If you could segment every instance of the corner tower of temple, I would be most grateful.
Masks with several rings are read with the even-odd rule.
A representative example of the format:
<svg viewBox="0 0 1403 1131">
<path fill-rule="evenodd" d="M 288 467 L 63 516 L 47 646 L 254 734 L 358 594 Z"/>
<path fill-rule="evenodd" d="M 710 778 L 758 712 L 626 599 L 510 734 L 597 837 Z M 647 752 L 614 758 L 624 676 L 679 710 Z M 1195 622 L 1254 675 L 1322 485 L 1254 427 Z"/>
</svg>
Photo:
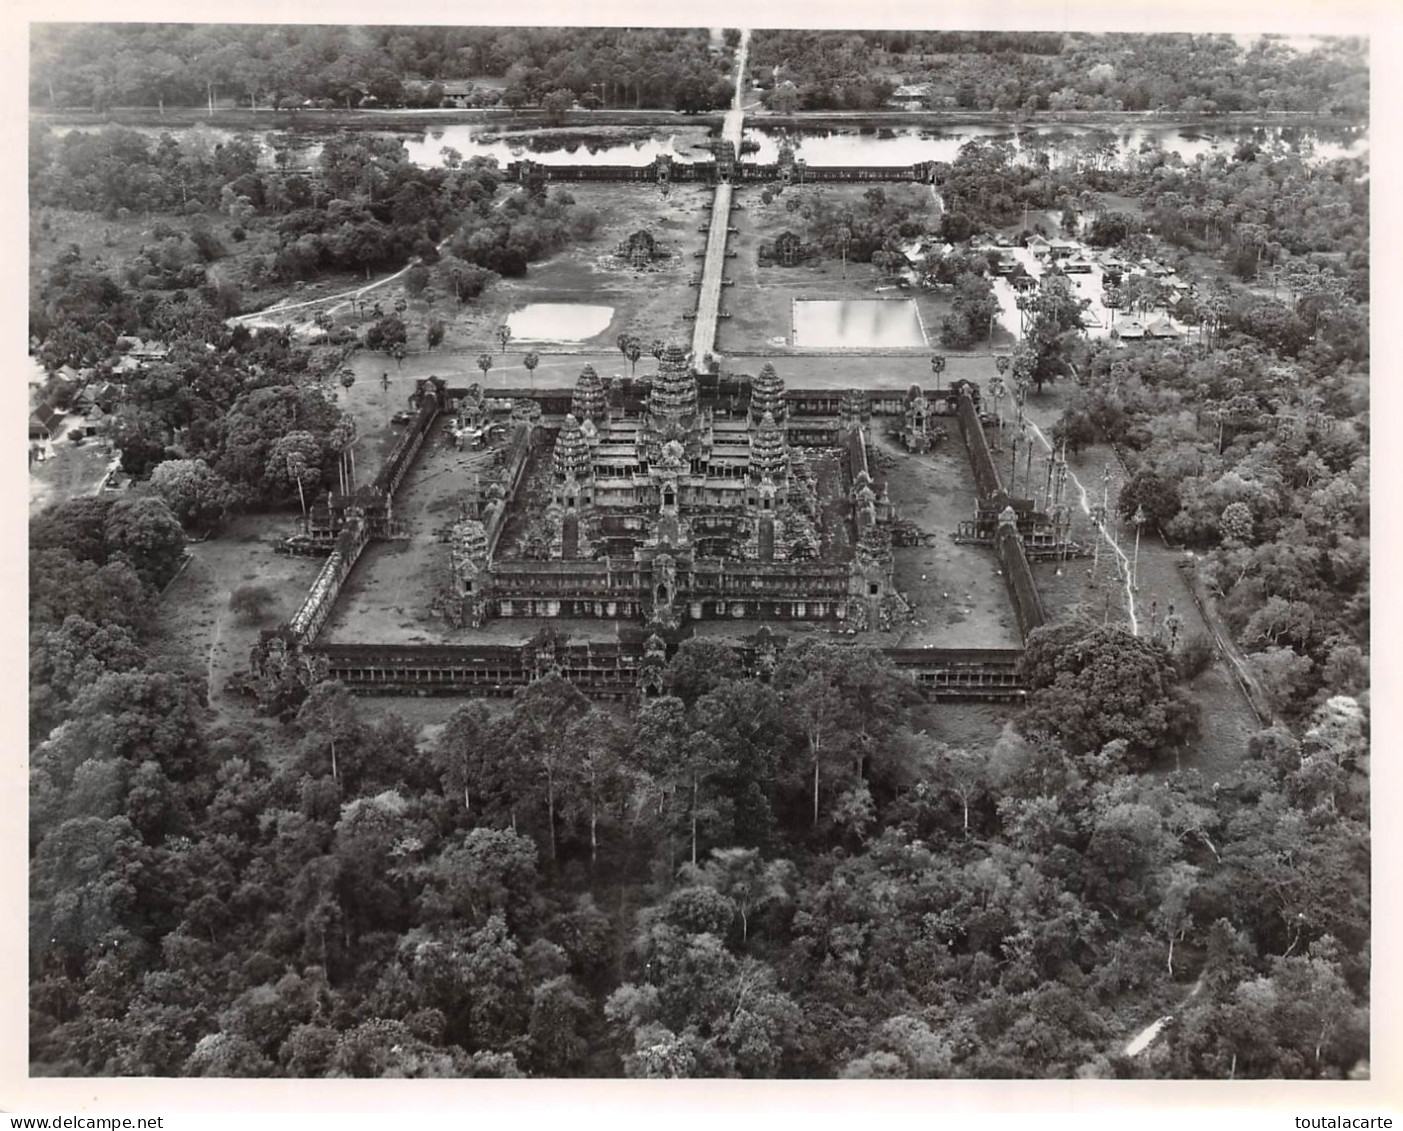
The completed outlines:
<svg viewBox="0 0 1403 1131">
<path fill-rule="evenodd" d="M 586 365 L 579 375 L 572 395 L 571 412 L 578 421 L 592 420 L 598 422 L 607 418 L 607 404 L 603 385 L 595 369 L 590 365 Z"/>
<path fill-rule="evenodd" d="M 578 480 L 584 480 L 591 475 L 591 454 L 580 424 L 574 414 L 567 414 L 557 437 L 553 454 L 553 471 L 558 482 L 572 476 Z"/>
</svg>

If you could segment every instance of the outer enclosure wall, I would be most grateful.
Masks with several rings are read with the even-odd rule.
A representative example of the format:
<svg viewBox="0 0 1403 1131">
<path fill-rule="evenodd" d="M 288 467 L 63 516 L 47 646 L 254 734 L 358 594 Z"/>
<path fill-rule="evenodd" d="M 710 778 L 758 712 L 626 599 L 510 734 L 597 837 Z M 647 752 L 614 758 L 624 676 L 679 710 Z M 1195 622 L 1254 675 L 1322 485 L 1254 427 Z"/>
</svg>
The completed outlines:
<svg viewBox="0 0 1403 1131">
<path fill-rule="evenodd" d="M 1022 540 L 1015 529 L 1000 527 L 995 536 L 995 544 L 1001 563 L 1006 586 L 1013 604 L 1021 635 L 1025 640 L 1032 630 L 1046 623 L 1045 608 L 1035 583 Z M 998 500 L 1008 500 L 989 449 L 983 428 L 970 396 L 962 395 L 959 402 L 958 415 L 981 504 L 990 507 Z"/>
<path fill-rule="evenodd" d="M 327 660 L 328 678 L 343 681 L 352 691 L 365 694 L 467 694 L 508 696 L 553 669 L 594 697 L 622 697 L 637 693 L 647 657 L 646 645 L 635 642 L 613 644 L 567 644 L 545 653 L 528 644 L 515 647 L 327 644 L 315 650 Z M 1019 698 L 1024 693 L 1017 671 L 1020 649 L 887 649 L 897 667 L 909 673 L 918 685 L 936 697 L 1004 699 Z M 762 652 L 751 642 L 738 642 L 735 647 L 743 671 L 751 676 L 763 673 Z"/>
<path fill-rule="evenodd" d="M 328 674 L 358 693 L 510 695 L 548 670 L 557 670 L 592 696 L 619 697 L 638 693 L 647 650 L 641 643 L 566 644 L 545 657 L 531 645 L 496 646 L 313 644 L 371 534 L 368 523 L 353 515 L 289 626 L 299 643 L 327 659 Z M 718 571 L 697 571 L 675 596 L 678 603 L 699 603 L 702 618 L 750 615 L 793 616 L 792 602 L 835 604 L 845 598 L 849 571 L 814 565 L 778 567 L 763 563 L 733 563 Z M 1017 672 L 1020 649 L 930 649 L 886 649 L 893 662 L 929 693 L 938 697 L 1008 699 L 1025 693 Z M 524 563 L 498 564 L 516 600 L 564 599 L 605 600 L 595 587 L 608 584 L 608 564 L 573 562 L 566 566 L 573 579 Z M 439 397 L 430 394 L 368 491 L 389 505 L 440 412 Z M 1023 635 L 1044 622 L 1045 614 L 1020 539 L 1013 535 L 998 539 L 998 551 Z M 981 497 L 1003 493 L 974 405 L 964 397 L 958 414 Z M 513 439 L 508 462 L 509 494 L 518 487 L 529 454 L 530 430 L 521 425 Z M 787 392 L 791 410 L 818 409 L 838 395 Z M 628 561 L 615 579 L 636 600 L 633 573 L 648 570 L 647 564 Z M 760 650 L 743 642 L 736 645 L 747 671 L 761 673 Z M 856 429 L 847 454 L 860 464 L 867 456 Z M 500 535 L 501 518 L 488 516 L 491 543 Z M 569 596 L 573 581 L 582 591 Z"/>
</svg>

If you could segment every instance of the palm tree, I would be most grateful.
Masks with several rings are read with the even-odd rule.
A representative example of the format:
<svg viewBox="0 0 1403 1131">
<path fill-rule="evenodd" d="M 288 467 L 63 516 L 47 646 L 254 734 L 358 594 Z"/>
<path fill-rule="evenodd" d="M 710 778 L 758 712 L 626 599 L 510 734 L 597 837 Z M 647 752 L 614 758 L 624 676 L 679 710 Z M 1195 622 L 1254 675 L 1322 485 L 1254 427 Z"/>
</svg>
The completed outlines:
<svg viewBox="0 0 1403 1131">
<path fill-rule="evenodd" d="M 307 511 L 303 486 L 303 478 L 308 472 L 308 464 L 299 452 L 289 452 L 286 460 L 289 477 L 295 480 L 298 487 L 300 503 L 304 521 L 307 515 Z"/>
<path fill-rule="evenodd" d="M 625 354 L 631 365 L 631 376 L 636 376 L 636 367 L 637 361 L 642 357 L 642 349 L 637 341 L 635 340 L 630 342 Z"/>
<path fill-rule="evenodd" d="M 941 375 L 945 369 L 947 364 L 947 359 L 942 355 L 936 354 L 931 359 L 931 367 L 936 379 L 936 385 L 937 391 L 941 386 Z"/>
<path fill-rule="evenodd" d="M 527 352 L 523 359 L 523 363 L 528 372 L 528 382 L 532 385 L 534 378 L 534 371 L 539 364 L 540 359 L 538 354 L 534 352 Z"/>
<path fill-rule="evenodd" d="M 338 421 L 329 434 L 329 439 L 338 451 L 340 487 L 343 494 L 349 494 L 354 488 L 354 459 L 352 447 L 356 436 L 355 419 L 348 413 L 343 412 Z"/>
<path fill-rule="evenodd" d="M 1004 379 L 1011 366 L 1011 358 L 1007 355 L 1002 355 L 995 359 L 997 374 L 990 382 L 990 390 L 995 398 L 997 414 L 1001 431 L 1003 428 L 1002 401 L 1007 394 L 1008 390 Z"/>
<path fill-rule="evenodd" d="M 1037 309 L 1037 298 L 1032 294 L 1025 292 L 1016 297 L 1016 305 L 1020 314 L 1020 338 L 1025 334 L 1028 321 L 1033 317 Z"/>
<path fill-rule="evenodd" d="M 488 371 L 493 367 L 493 359 L 490 352 L 485 352 L 477 358 L 477 365 L 484 374 L 484 383 L 485 383 Z"/>
<path fill-rule="evenodd" d="M 402 362 L 406 354 L 406 348 L 404 343 L 397 343 L 393 348 L 392 355 L 396 361 L 398 367 L 402 372 Z"/>
<path fill-rule="evenodd" d="M 636 345 L 636 339 L 631 335 L 624 333 L 618 336 L 616 343 L 621 353 L 627 358 L 631 349 Z"/>
<path fill-rule="evenodd" d="M 349 391 L 356 381 L 356 377 L 354 371 L 349 367 L 343 367 L 339 372 L 339 377 L 341 385 L 347 390 L 347 395 L 349 395 Z"/>
<path fill-rule="evenodd" d="M 656 359 L 660 360 L 665 349 L 665 342 L 661 339 L 655 338 L 650 344 L 649 349 L 649 353 Z"/>
<path fill-rule="evenodd" d="M 512 337 L 512 332 L 509 326 L 505 322 L 496 330 L 496 335 L 501 347 L 501 351 L 505 353 L 506 348 Z"/>
<path fill-rule="evenodd" d="M 1123 292 L 1116 286 L 1106 286 L 1102 296 L 1102 305 L 1111 312 L 1111 325 L 1114 326 L 1116 312 L 1124 303 Z"/>
</svg>

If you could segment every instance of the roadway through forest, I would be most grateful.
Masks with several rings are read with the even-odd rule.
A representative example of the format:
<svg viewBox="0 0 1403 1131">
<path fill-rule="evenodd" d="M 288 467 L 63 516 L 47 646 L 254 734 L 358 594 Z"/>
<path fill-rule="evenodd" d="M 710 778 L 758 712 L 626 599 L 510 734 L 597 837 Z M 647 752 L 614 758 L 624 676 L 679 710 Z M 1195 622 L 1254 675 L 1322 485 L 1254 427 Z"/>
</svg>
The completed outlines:
<svg viewBox="0 0 1403 1131">
<path fill-rule="evenodd" d="M 696 312 L 692 345 L 693 365 L 700 366 L 704 358 L 714 351 L 733 193 L 732 184 L 722 181 L 716 188 Z M 732 143 L 735 160 L 739 160 L 744 114 L 743 101 L 750 32 L 744 29 L 737 55 L 736 89 L 731 109 L 726 113 L 721 136 L 721 141 Z"/>
<path fill-rule="evenodd" d="M 278 304 L 262 310 L 232 317 L 228 320 L 230 324 L 244 323 L 253 326 L 278 326 L 286 323 L 276 321 L 274 316 L 331 302 L 337 302 L 336 306 L 329 308 L 326 312 L 330 317 L 368 292 L 386 285 L 402 277 L 411 269 L 422 262 L 422 257 L 416 256 L 396 272 L 357 288 L 291 304 Z M 441 252 L 452 237 L 447 237 L 437 245 L 435 250 Z"/>
</svg>

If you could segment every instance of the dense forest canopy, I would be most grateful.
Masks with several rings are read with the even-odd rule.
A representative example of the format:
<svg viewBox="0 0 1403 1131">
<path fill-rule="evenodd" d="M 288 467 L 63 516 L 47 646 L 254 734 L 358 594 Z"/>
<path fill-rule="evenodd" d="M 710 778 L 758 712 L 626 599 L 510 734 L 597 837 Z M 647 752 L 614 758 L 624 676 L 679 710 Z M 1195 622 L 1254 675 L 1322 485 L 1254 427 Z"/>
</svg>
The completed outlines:
<svg viewBox="0 0 1403 1131">
<path fill-rule="evenodd" d="M 194 106 L 216 98 L 232 98 L 242 105 L 297 106 L 311 99 L 335 106 L 435 105 L 445 94 L 429 86 L 446 80 L 491 79 L 507 105 L 535 102 L 559 89 L 612 106 L 701 109 L 727 105 L 731 96 L 729 52 L 703 30 L 602 28 L 368 27 L 298 25 L 35 24 L 31 33 L 31 106 L 103 110 L 113 106 Z"/>
<path fill-rule="evenodd" d="M 756 31 L 751 63 L 771 80 L 766 105 L 781 110 L 862 109 L 881 104 L 900 84 L 923 84 L 927 106 L 934 108 L 1017 111 L 1065 110 L 1215 112 L 1288 110 L 1363 116 L 1368 108 L 1367 43 L 1359 39 L 1329 39 L 1301 53 L 1277 37 L 1264 36 L 1247 45 L 1223 34 L 872 32 Z"/>
<path fill-rule="evenodd" d="M 1162 648 L 1118 630 L 1070 624 L 1040 643 L 1032 680 L 1066 689 L 983 750 L 949 746 L 924 731 L 909 685 L 876 651 L 822 644 L 791 647 L 769 680 L 740 677 L 725 644 L 688 642 L 665 670 L 666 694 L 621 710 L 594 708 L 558 676 L 541 679 L 502 712 L 470 702 L 426 745 L 401 720 L 321 684 L 276 732 L 212 728 L 197 677 L 148 659 L 139 647 L 147 622 L 124 620 L 102 593 L 160 582 L 160 560 L 130 559 L 118 514 L 74 503 L 40 516 L 31 535 L 53 580 L 33 594 L 34 709 L 55 727 L 33 753 L 32 1057 L 40 1074 L 359 1076 L 924 1077 L 1346 1076 L 1366 1057 L 1368 813 L 1356 773 L 1366 734 L 1355 700 L 1318 697 L 1303 732 L 1262 731 L 1239 770 L 1210 785 L 1191 773 L 1144 777 L 1129 771 L 1135 745 L 1164 743 L 1137 715 L 1172 702 L 1173 668 Z M 1127 1034 L 1183 992 L 1174 980 L 1187 966 L 1202 984 L 1173 1032 L 1137 1061 L 1119 1052 Z M 1124 702 L 1107 698 L 1097 664 L 1119 671 Z M 1153 666 L 1166 686 L 1150 695 L 1134 672 Z M 148 521 L 179 531 L 156 503 Z"/>
</svg>

